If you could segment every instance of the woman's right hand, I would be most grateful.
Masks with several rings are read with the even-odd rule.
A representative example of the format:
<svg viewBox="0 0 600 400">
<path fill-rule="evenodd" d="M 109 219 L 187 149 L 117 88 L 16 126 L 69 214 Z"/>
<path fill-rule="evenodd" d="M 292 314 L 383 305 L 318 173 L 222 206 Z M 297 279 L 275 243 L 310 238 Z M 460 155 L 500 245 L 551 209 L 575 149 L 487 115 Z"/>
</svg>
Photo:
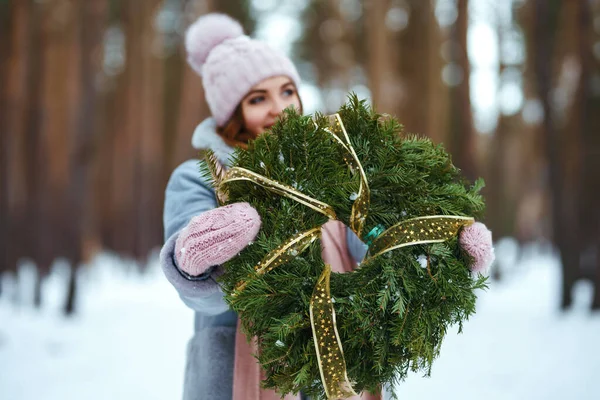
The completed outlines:
<svg viewBox="0 0 600 400">
<path fill-rule="evenodd" d="M 180 232 L 175 245 L 175 258 L 179 269 L 191 276 L 198 276 L 206 272 L 210 267 L 221 264 L 231 259 L 247 246 L 257 235 L 261 225 L 261 220 L 256 210 L 249 203 L 235 203 L 230 205 L 219 207 L 201 214 L 192 218 L 186 227 Z"/>
</svg>

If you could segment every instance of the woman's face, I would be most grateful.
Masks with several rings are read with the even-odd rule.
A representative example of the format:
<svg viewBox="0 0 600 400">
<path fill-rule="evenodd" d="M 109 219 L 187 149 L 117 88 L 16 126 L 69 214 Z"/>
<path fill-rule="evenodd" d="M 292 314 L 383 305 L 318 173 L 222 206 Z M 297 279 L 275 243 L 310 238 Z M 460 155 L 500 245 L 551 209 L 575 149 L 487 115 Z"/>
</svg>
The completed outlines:
<svg viewBox="0 0 600 400">
<path fill-rule="evenodd" d="M 255 136 L 258 136 L 273 125 L 278 117 L 284 109 L 292 105 L 298 110 L 300 109 L 300 100 L 296 88 L 291 79 L 285 76 L 276 76 L 264 80 L 252 87 L 241 103 L 242 111 L 246 130 Z"/>
</svg>

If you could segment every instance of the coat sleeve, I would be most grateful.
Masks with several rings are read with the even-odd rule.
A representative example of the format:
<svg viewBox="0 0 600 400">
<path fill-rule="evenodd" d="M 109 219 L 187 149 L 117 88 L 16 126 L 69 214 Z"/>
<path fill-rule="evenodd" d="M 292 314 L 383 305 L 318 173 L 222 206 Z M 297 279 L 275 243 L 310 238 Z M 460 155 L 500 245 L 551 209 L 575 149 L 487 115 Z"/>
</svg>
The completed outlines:
<svg viewBox="0 0 600 400">
<path fill-rule="evenodd" d="M 229 309 L 223 298 L 223 294 L 216 280 L 223 272 L 222 266 L 217 266 L 198 279 L 190 280 L 183 275 L 177 266 L 174 255 L 176 241 L 180 232 L 189 222 L 191 218 L 217 207 L 217 203 L 214 191 L 210 185 L 202 179 L 198 166 L 198 160 L 189 160 L 180 165 L 172 174 L 166 189 L 163 218 L 165 241 L 160 253 L 160 263 L 166 277 L 176 289 L 185 304 L 194 310 L 207 315 L 214 315 L 222 313 Z"/>
</svg>

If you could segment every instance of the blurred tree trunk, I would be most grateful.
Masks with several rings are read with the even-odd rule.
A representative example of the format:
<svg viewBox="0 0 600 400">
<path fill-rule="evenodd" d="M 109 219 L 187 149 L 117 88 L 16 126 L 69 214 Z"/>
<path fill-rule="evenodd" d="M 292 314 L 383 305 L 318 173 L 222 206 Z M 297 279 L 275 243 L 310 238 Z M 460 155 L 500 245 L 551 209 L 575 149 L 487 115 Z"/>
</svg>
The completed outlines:
<svg viewBox="0 0 600 400">
<path fill-rule="evenodd" d="M 452 31 L 451 40 L 457 44 L 456 64 L 462 73 L 462 78 L 459 83 L 450 89 L 450 139 L 448 145 L 453 158 L 454 164 L 462 170 L 464 176 L 472 182 L 478 177 L 475 165 L 475 132 L 473 127 L 470 97 L 470 63 L 467 50 L 467 34 L 469 17 L 468 8 L 468 0 L 457 0 L 458 16 Z"/>
<path fill-rule="evenodd" d="M 176 118 L 172 133 L 167 136 L 165 146 L 169 150 L 166 155 L 169 159 L 166 163 L 166 170 L 169 175 L 177 165 L 188 159 L 198 155 L 198 151 L 191 146 L 191 138 L 195 128 L 202 120 L 210 115 L 210 111 L 204 98 L 204 94 L 201 77 L 192 69 L 187 64 L 182 62 L 179 71 L 181 75 L 180 92 L 178 98 L 180 104 L 176 114 Z"/>
<path fill-rule="evenodd" d="M 514 116 L 511 121 L 518 119 L 519 126 L 513 126 L 510 130 L 514 143 L 513 148 L 520 151 L 518 158 L 517 170 L 513 172 L 519 183 L 511 190 L 512 201 L 516 208 L 516 214 L 513 226 L 507 225 L 507 234 L 512 234 L 522 243 L 537 240 L 550 240 L 551 236 L 550 208 L 547 166 L 547 153 L 545 149 L 545 133 L 541 124 L 541 115 L 539 121 L 525 121 L 522 113 Z M 521 8 L 515 21 L 524 33 L 525 57 L 522 69 L 524 98 L 534 104 L 539 100 L 539 93 L 536 88 L 535 67 L 535 47 L 531 27 L 535 25 L 535 4 L 528 2 Z M 506 190 L 512 189 L 508 186 Z"/>
<path fill-rule="evenodd" d="M 163 0 L 144 1 L 144 7 L 140 16 L 144 22 L 141 33 L 142 52 L 138 56 L 140 60 L 139 71 L 142 77 L 138 94 L 141 105 L 139 118 L 140 126 L 137 132 L 138 137 L 139 157 L 138 171 L 139 175 L 139 194 L 136 200 L 136 204 L 138 232 L 135 255 L 137 260 L 145 260 L 150 250 L 162 243 L 161 215 L 164 197 L 163 178 L 163 164 L 164 96 L 164 45 L 161 35 L 154 29 L 156 14 Z"/>
<path fill-rule="evenodd" d="M 71 144 L 72 120 L 72 111 L 70 97 L 77 85 L 77 71 L 74 56 L 72 52 L 76 37 L 76 4 L 60 0 L 53 0 L 37 5 L 42 16 L 42 26 L 44 42 L 40 49 L 43 68 L 40 72 L 42 74 L 40 91 L 42 120 L 40 127 L 41 145 L 39 154 L 34 158 L 39 161 L 37 174 L 41 180 L 37 183 L 39 193 L 38 202 L 35 206 L 42 217 L 37 220 L 36 234 L 38 241 L 36 246 L 41 253 L 37 254 L 34 260 L 38 267 L 35 301 L 41 301 L 39 280 L 47 273 L 57 253 L 71 260 L 77 244 L 70 235 L 70 229 L 73 222 L 67 202 L 66 196 L 69 178 L 69 148 Z"/>
<path fill-rule="evenodd" d="M 73 46 L 74 50 L 77 73 L 75 74 L 76 84 L 72 95 L 72 130 L 69 165 L 69 184 L 67 192 L 67 200 L 70 216 L 73 220 L 70 226 L 68 237 L 73 241 L 74 247 L 71 259 L 72 266 L 65 308 L 66 314 L 72 314 L 75 308 L 76 289 L 76 271 L 83 258 L 84 245 L 92 233 L 91 218 L 91 201 L 92 179 L 91 168 L 93 164 L 94 142 L 96 132 L 97 108 L 96 104 L 97 98 L 96 78 L 99 73 L 99 65 L 96 54 L 99 52 L 104 32 L 107 3 L 103 0 L 80 2 L 76 10 L 77 32 L 77 44 Z"/>
<path fill-rule="evenodd" d="M 367 62 L 368 80 L 372 98 L 372 103 L 378 112 L 383 113 L 393 113 L 396 107 L 395 97 L 392 89 L 395 86 L 393 81 L 394 67 L 394 60 L 389 41 L 389 31 L 384 21 L 389 8 L 390 0 L 383 0 L 379 1 L 370 1 L 365 6 L 365 27 L 367 55 Z"/>
<path fill-rule="evenodd" d="M 115 215 L 116 209 L 114 200 L 117 196 L 113 193 L 116 189 L 113 178 L 117 173 L 118 156 L 115 152 L 118 134 L 123 134 L 120 122 L 117 118 L 120 108 L 114 105 L 119 104 L 122 108 L 123 84 L 122 74 L 115 65 L 112 69 L 103 67 L 101 75 L 102 89 L 98 94 L 97 105 L 97 111 L 99 116 L 96 121 L 99 134 L 96 146 L 96 156 L 93 168 L 93 189 L 91 196 L 95 199 L 92 203 L 94 219 L 93 224 L 97 237 L 86 244 L 86 254 L 93 254 L 96 246 L 113 251 L 118 251 L 115 225 L 118 224 Z M 110 3 L 107 8 L 105 37 L 108 42 L 109 37 L 117 38 L 124 34 L 124 28 L 122 28 L 121 3 Z M 123 47 L 119 48 L 117 44 L 113 44 L 116 48 L 112 50 L 125 58 L 127 49 L 122 42 Z M 101 63 L 107 62 L 103 57 L 107 57 L 103 48 Z"/>
<path fill-rule="evenodd" d="M 359 46 L 356 34 L 356 25 L 348 21 L 342 13 L 342 7 L 344 6 L 340 0 L 328 0 L 331 19 L 329 23 L 338 24 L 339 28 L 333 30 L 334 34 L 329 37 L 331 44 L 325 51 L 330 62 L 332 76 L 330 81 L 332 84 L 331 88 L 335 90 L 340 90 L 347 92 L 353 85 L 357 84 L 352 69 L 359 65 L 356 54 Z M 346 92 L 343 98 L 338 99 L 341 106 L 346 100 Z"/>
<path fill-rule="evenodd" d="M 306 34 L 300 46 L 301 57 L 314 66 L 314 81 L 320 89 L 325 101 L 324 108 L 318 111 L 327 113 L 336 111 L 346 100 L 347 93 L 353 85 L 362 83 L 362 66 L 360 62 L 360 57 L 362 38 L 360 34 L 362 27 L 358 21 L 349 21 L 342 11 L 343 3 L 339 0 L 329 0 L 325 1 L 312 1 L 305 12 L 304 21 Z"/>
<path fill-rule="evenodd" d="M 499 113 L 497 127 L 489 141 L 488 148 L 484 156 L 488 161 L 486 175 L 486 186 L 483 192 L 486 198 L 486 220 L 494 235 L 494 240 L 513 235 L 515 231 L 516 198 L 518 195 L 510 184 L 515 182 L 515 176 L 511 176 L 515 169 L 514 164 L 518 165 L 520 171 L 522 166 L 518 164 L 514 153 L 510 152 L 515 149 L 510 145 L 525 136 L 515 133 L 522 129 L 520 118 L 515 116 L 509 116 Z M 496 12 L 495 26 L 498 36 L 498 49 L 504 48 L 506 37 L 505 33 L 506 27 Z M 498 74 L 501 77 L 507 67 L 502 58 L 500 58 Z M 500 271 L 496 267 L 493 271 L 496 279 L 500 278 Z"/>
<path fill-rule="evenodd" d="M 596 111 L 600 109 L 600 92 L 597 88 L 591 95 L 589 99 L 588 109 L 590 122 L 586 129 L 586 140 L 589 140 L 588 153 L 587 159 L 589 168 L 585 168 L 588 173 L 587 186 L 588 191 L 587 202 L 591 209 L 595 209 L 597 222 L 595 226 L 595 233 L 591 237 L 596 237 L 595 293 L 592 307 L 596 310 L 600 309 L 600 211 L 597 206 L 598 187 L 597 185 L 600 180 L 600 139 L 600 113 Z M 600 71 L 600 58 L 587 58 L 590 63 L 589 70 L 592 74 L 592 80 L 595 72 L 595 77 L 598 78 L 597 72 Z M 592 10 L 590 15 L 600 16 L 600 2 L 596 1 L 595 3 L 591 4 Z M 596 29 L 596 34 L 592 36 L 596 41 L 600 40 L 600 33 Z"/>
<path fill-rule="evenodd" d="M 401 32 L 397 43 L 399 47 L 400 61 L 398 72 L 400 76 L 402 90 L 397 94 L 402 98 L 396 113 L 400 121 L 405 127 L 407 132 L 416 133 L 427 135 L 431 134 L 428 129 L 429 123 L 428 109 L 430 89 L 430 74 L 428 70 L 430 63 L 431 30 L 428 24 L 437 24 L 434 18 L 433 8 L 430 1 L 410 0 L 405 4 L 409 6 L 405 10 L 408 14 L 408 24 Z"/>
<path fill-rule="evenodd" d="M 110 248 L 120 254 L 127 257 L 133 257 L 136 246 L 136 239 L 138 232 L 136 210 L 138 206 L 135 200 L 139 198 L 139 181 L 137 172 L 139 156 L 137 139 L 140 134 L 140 104 L 141 100 L 139 96 L 142 75 L 140 63 L 141 59 L 140 54 L 145 46 L 141 37 L 144 21 L 140 16 L 140 7 L 146 7 L 145 3 L 139 3 L 133 0 L 129 0 L 120 2 L 119 24 L 124 27 L 125 47 L 125 64 L 123 72 L 117 78 L 114 100 L 110 105 L 112 117 L 114 123 L 112 127 L 114 134 L 111 152 L 113 156 L 111 176 L 110 202 L 112 206 L 109 225 L 111 241 Z"/>
<path fill-rule="evenodd" d="M 504 237 L 511 236 L 514 232 L 514 223 L 515 205 L 513 200 L 509 195 L 509 180 L 507 176 L 507 172 L 506 163 L 516 162 L 508 151 L 509 137 L 515 127 L 514 120 L 500 117 L 490 145 L 488 171 L 484 193 L 486 198 L 486 218 L 490 228 L 493 232 L 495 241 Z"/>
<path fill-rule="evenodd" d="M 320 33 L 322 29 L 323 23 L 329 19 L 330 11 L 326 2 L 312 0 L 306 8 L 303 18 L 306 33 L 303 38 L 300 44 L 300 55 L 305 60 L 309 60 L 314 66 L 314 82 L 320 88 L 324 88 L 328 81 L 330 74 L 330 66 L 326 52 L 326 47 Z"/>
<path fill-rule="evenodd" d="M 186 58 L 185 48 L 181 46 L 172 63 L 172 73 L 165 78 L 170 82 L 171 74 L 178 77 L 178 82 L 171 87 L 177 87 L 177 91 L 173 91 L 172 97 L 177 101 L 177 107 L 173 109 L 172 113 L 167 112 L 165 118 L 173 118 L 164 140 L 165 153 L 164 175 L 166 179 L 176 167 L 184 161 L 194 157 L 198 157 L 198 151 L 191 146 L 191 138 L 195 128 L 202 120 L 211 114 L 205 100 L 201 77 L 185 62 Z M 200 16 L 215 10 L 214 1 L 205 1 L 196 6 L 190 13 L 186 26 L 192 23 Z"/>
<path fill-rule="evenodd" d="M 580 219 L 583 190 L 582 169 L 586 150 L 582 147 L 585 134 L 586 96 L 589 73 L 585 69 L 584 64 L 585 52 L 582 52 L 586 36 L 585 32 L 591 25 L 582 15 L 585 0 L 576 0 L 562 4 L 558 20 L 559 26 L 556 43 L 556 57 L 559 61 L 558 77 L 554 91 L 563 94 L 568 100 L 563 104 L 555 102 L 555 127 L 557 134 L 560 157 L 558 161 L 562 176 L 560 184 L 562 209 L 562 226 L 567 236 L 562 239 L 561 254 L 565 254 L 566 261 L 563 266 L 563 307 L 568 307 L 571 302 L 571 291 L 576 280 L 582 277 L 581 261 L 584 248 L 591 245 L 585 236 L 584 228 L 587 223 Z"/>
<path fill-rule="evenodd" d="M 600 62 L 593 56 L 594 34 L 592 20 L 593 10 L 590 2 L 579 0 L 573 18 L 575 27 L 576 45 L 576 50 L 581 68 L 572 114 L 573 127 L 568 126 L 565 135 L 569 135 L 573 131 L 578 131 L 580 137 L 577 157 L 579 170 L 578 174 L 577 206 L 578 214 L 576 218 L 579 222 L 579 254 L 592 254 L 598 243 L 597 239 L 600 235 L 600 212 L 597 206 L 597 198 L 600 181 L 600 118 L 595 110 L 600 110 L 600 94 L 593 92 L 592 72 L 600 70 Z M 595 294 L 591 309 L 600 309 L 600 269 L 591 257 L 582 257 L 585 262 L 582 266 L 584 277 L 588 278 L 595 284 Z M 596 252 L 596 259 L 600 259 L 600 253 Z"/>
<path fill-rule="evenodd" d="M 595 266 L 596 270 L 595 273 L 594 288 L 595 288 L 594 292 L 594 296 L 592 304 L 592 310 L 600 310 L 600 234 L 596 234 L 596 261 Z M 596 229 L 600 232 L 600 214 L 598 214 Z"/>
<path fill-rule="evenodd" d="M 564 204 L 568 211 L 568 224 L 570 231 L 569 247 L 567 251 L 572 254 L 573 264 L 567 267 L 571 270 L 573 282 L 582 277 L 582 256 L 585 249 L 595 244 L 586 235 L 587 228 L 594 219 L 592 209 L 582 209 L 585 205 L 585 179 L 587 174 L 584 170 L 586 162 L 586 124 L 588 117 L 587 102 L 590 87 L 588 53 L 591 57 L 592 43 L 586 43 L 589 36 L 590 25 L 589 8 L 585 6 L 586 0 L 576 0 L 563 5 L 561 13 L 562 24 L 560 45 L 565 48 L 562 60 L 561 78 L 565 77 L 565 68 L 578 70 L 577 78 L 573 79 L 572 86 L 572 99 L 569 105 L 563 111 L 565 121 L 558 126 L 562 141 L 561 150 L 563 154 L 564 182 L 563 192 L 570 192 L 570 196 L 564 196 Z M 569 90 L 567 85 L 563 84 L 563 89 Z M 567 290 L 572 290 L 572 285 Z"/>
<path fill-rule="evenodd" d="M 32 158 L 25 156 L 32 149 L 27 147 L 29 134 L 28 129 L 28 123 L 36 118 L 31 109 L 36 93 L 38 81 L 37 70 L 38 66 L 36 50 L 39 50 L 33 42 L 37 38 L 35 27 L 40 22 L 31 1 L 22 1 L 11 4 L 10 25 L 9 62 L 5 79 L 5 85 L 7 104 L 5 125 L 6 129 L 5 140 L 9 141 L 7 162 L 8 180 L 2 184 L 6 185 L 7 207 L 10 217 L 6 227 L 11 232 L 11 242 L 6 249 L 6 268 L 15 269 L 18 260 L 22 257 L 28 255 L 31 246 L 25 246 L 31 238 L 32 229 L 28 229 L 28 219 L 30 196 L 28 192 L 29 187 L 27 180 L 29 176 L 27 162 Z"/>
<path fill-rule="evenodd" d="M 9 62 L 12 51 L 11 44 L 13 25 L 14 21 L 11 17 L 12 11 L 15 6 L 8 2 L 2 2 L 0 5 L 0 274 L 5 270 L 10 268 L 8 263 L 9 259 L 8 240 L 10 232 L 11 218 L 9 203 L 9 157 L 13 139 L 11 134 L 8 130 L 8 112 L 9 102 L 8 83 Z M 0 297 L 2 294 L 2 286 L 0 282 Z"/>
<path fill-rule="evenodd" d="M 434 12 L 434 4 L 430 1 L 422 1 L 412 0 L 404 3 L 397 3 L 391 7 L 401 7 L 408 16 L 408 24 L 397 33 L 394 46 L 397 60 L 397 67 L 391 82 L 399 82 L 395 85 L 387 85 L 394 91 L 390 94 L 395 98 L 395 106 L 393 112 L 405 127 L 407 132 L 412 132 L 428 136 L 435 142 L 440 143 L 444 141 L 448 149 L 452 145 L 447 135 L 449 119 L 449 112 L 450 92 L 447 85 L 443 82 L 441 73 L 444 62 L 441 55 L 442 43 L 447 39 L 445 33 L 441 31 Z"/>
<path fill-rule="evenodd" d="M 24 141 L 20 156 L 24 171 L 25 193 L 23 227 L 23 256 L 29 257 L 37 264 L 38 270 L 37 279 L 46 274 L 49 267 L 47 256 L 51 248 L 50 240 L 44 240 L 47 228 L 49 201 L 45 198 L 47 185 L 46 167 L 48 162 L 43 135 L 43 98 L 44 72 L 47 67 L 43 52 L 46 42 L 43 6 L 35 3 L 30 3 L 31 22 L 28 40 L 27 70 L 27 82 L 25 97 L 26 110 L 24 116 Z"/>
<path fill-rule="evenodd" d="M 553 79 L 552 63 L 555 46 L 555 35 L 557 28 L 559 11 L 561 4 L 557 1 L 535 0 L 535 19 L 533 28 L 535 53 L 534 60 L 534 67 L 538 92 L 542 103 L 544 114 L 542 125 L 546 136 L 546 149 L 548 161 L 550 191 L 552 202 L 551 210 L 553 225 L 553 240 L 560 252 L 563 276 L 561 308 L 567 308 L 572 302 L 571 290 L 574 283 L 579 263 L 576 229 L 573 225 L 576 221 L 572 201 L 572 192 L 565 191 L 564 150 L 564 144 L 559 130 L 556 126 L 555 116 L 551 100 Z"/>
<path fill-rule="evenodd" d="M 441 49 L 445 42 L 448 43 L 448 39 L 445 32 L 441 30 L 433 9 L 429 12 L 429 19 L 426 24 L 428 41 L 427 51 L 428 50 L 426 67 L 428 76 L 427 81 L 428 88 L 427 95 L 428 114 L 426 131 L 421 132 L 437 143 L 446 143 L 449 139 L 449 123 L 452 99 L 448 85 L 442 80 L 442 70 L 444 65 L 444 61 L 441 54 Z"/>
</svg>

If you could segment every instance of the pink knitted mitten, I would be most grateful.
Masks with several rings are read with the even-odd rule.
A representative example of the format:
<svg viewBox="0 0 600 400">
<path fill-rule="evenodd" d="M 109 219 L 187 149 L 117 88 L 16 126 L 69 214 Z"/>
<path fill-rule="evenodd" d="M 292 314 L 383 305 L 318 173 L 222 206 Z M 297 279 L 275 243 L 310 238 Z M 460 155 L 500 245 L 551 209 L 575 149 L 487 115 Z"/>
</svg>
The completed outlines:
<svg viewBox="0 0 600 400">
<path fill-rule="evenodd" d="M 175 244 L 175 256 L 179 269 L 192 276 L 197 276 L 205 272 L 209 267 L 223 263 L 234 257 L 256 237 L 261 225 L 260 217 L 255 209 L 247 203 L 237 203 L 217 208 L 201 214 L 192 218 L 189 223 L 180 233 Z"/>
<path fill-rule="evenodd" d="M 461 246 L 473 259 L 473 263 L 470 267 L 472 272 L 476 272 L 483 273 L 487 272 L 489 268 L 495 259 L 491 232 L 483 223 L 475 222 L 475 223 L 464 228 L 461 232 L 459 238 L 459 242 Z"/>
</svg>

